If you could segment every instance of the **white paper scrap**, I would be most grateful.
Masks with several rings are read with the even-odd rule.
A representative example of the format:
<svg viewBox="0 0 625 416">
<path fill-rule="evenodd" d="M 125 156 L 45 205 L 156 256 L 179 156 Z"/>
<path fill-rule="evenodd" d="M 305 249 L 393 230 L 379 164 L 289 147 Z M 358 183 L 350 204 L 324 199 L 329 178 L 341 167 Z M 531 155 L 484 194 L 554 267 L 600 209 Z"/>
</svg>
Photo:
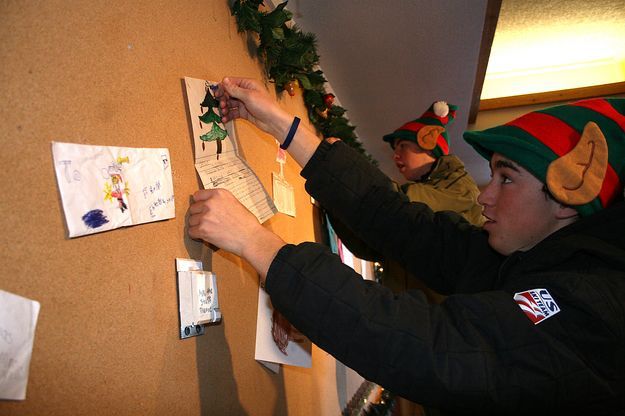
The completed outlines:
<svg viewBox="0 0 625 416">
<path fill-rule="evenodd" d="M 29 369 L 33 346 L 36 325 L 40 308 L 40 303 L 5 291 L 0 290 L 0 399 L 17 400 L 25 400 Z"/>
</svg>

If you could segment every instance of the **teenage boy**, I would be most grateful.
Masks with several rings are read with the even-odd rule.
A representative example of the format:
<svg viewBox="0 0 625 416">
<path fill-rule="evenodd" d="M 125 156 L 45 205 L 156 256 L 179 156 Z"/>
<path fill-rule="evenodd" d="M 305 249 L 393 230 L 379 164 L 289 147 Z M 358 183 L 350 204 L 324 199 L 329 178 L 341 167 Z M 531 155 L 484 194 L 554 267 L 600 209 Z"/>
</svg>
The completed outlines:
<svg viewBox="0 0 625 416">
<path fill-rule="evenodd" d="M 248 79 L 224 78 L 219 96 L 224 121 L 244 117 L 277 138 L 302 167 L 307 191 L 374 248 L 395 259 L 449 297 L 440 305 L 430 305 L 418 290 L 397 295 L 382 286 L 365 281 L 319 243 L 289 244 L 261 225 L 227 190 L 198 190 L 190 207 L 189 235 L 212 243 L 245 258 L 259 273 L 274 306 L 316 344 L 365 377 L 408 399 L 441 409 L 485 413 L 623 413 L 625 406 L 625 207 L 622 201 L 625 176 L 625 99 L 595 99 L 530 113 L 502 127 L 466 134 L 467 141 L 490 160 L 492 179 L 479 198 L 488 219 L 483 229 L 472 226 L 457 214 L 447 212 L 433 213 L 425 204 L 411 203 L 388 186 L 388 179 L 344 143 L 319 142 L 313 132 L 293 124 L 293 117 L 280 108 L 259 83 Z"/>
</svg>

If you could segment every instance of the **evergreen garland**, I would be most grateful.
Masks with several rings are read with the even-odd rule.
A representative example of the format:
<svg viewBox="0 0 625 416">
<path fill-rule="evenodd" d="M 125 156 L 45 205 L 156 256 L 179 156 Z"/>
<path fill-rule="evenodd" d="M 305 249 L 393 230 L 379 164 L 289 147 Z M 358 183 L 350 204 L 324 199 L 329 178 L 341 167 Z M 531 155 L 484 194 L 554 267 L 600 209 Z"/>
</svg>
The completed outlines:
<svg viewBox="0 0 625 416">
<path fill-rule="evenodd" d="M 337 137 L 366 156 L 374 165 L 378 164 L 365 150 L 354 132 L 355 127 L 351 125 L 345 116 L 346 109 L 334 104 L 334 95 L 326 92 L 324 85 L 327 82 L 322 71 L 318 69 L 319 59 L 316 49 L 316 38 L 314 34 L 302 32 L 297 25 L 287 25 L 293 14 L 285 8 L 287 1 L 280 4 L 271 12 L 260 11 L 264 0 L 235 0 L 230 11 L 236 18 L 239 33 L 246 32 L 257 37 L 257 53 L 264 65 L 268 79 L 276 84 L 278 94 L 286 90 L 293 97 L 295 82 L 303 89 L 303 98 L 311 121 L 324 138 Z"/>
</svg>

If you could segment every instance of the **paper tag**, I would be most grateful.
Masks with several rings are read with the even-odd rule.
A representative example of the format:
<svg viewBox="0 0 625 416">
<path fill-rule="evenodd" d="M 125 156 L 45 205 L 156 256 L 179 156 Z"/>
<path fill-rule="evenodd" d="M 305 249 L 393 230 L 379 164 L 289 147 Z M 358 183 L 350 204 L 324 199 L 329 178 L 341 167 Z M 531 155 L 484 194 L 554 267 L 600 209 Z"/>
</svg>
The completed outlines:
<svg viewBox="0 0 625 416">
<path fill-rule="evenodd" d="M 296 212 L 294 192 L 293 186 L 288 183 L 285 179 L 275 172 L 272 172 L 273 184 L 273 195 L 274 203 L 278 211 L 293 217 L 296 217 Z"/>
<path fill-rule="evenodd" d="M 287 160 L 287 154 L 285 150 L 279 147 L 278 148 L 278 149 L 276 157 L 276 162 L 280 163 L 281 164 L 285 164 Z"/>
</svg>

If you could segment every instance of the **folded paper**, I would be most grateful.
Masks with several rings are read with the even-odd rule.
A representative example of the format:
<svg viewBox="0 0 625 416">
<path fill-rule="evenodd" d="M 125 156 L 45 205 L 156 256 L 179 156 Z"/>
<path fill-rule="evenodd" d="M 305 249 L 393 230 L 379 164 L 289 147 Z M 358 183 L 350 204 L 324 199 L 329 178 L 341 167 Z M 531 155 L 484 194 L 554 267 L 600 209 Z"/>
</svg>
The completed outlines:
<svg viewBox="0 0 625 416">
<path fill-rule="evenodd" d="M 194 140 L 195 166 L 205 189 L 223 188 L 228 190 L 262 223 L 274 215 L 277 211 L 273 201 L 254 172 L 239 154 L 232 123 L 225 125 L 221 122 L 218 103 L 213 94 L 217 86 L 215 82 L 185 77 L 186 90 Z"/>
</svg>

